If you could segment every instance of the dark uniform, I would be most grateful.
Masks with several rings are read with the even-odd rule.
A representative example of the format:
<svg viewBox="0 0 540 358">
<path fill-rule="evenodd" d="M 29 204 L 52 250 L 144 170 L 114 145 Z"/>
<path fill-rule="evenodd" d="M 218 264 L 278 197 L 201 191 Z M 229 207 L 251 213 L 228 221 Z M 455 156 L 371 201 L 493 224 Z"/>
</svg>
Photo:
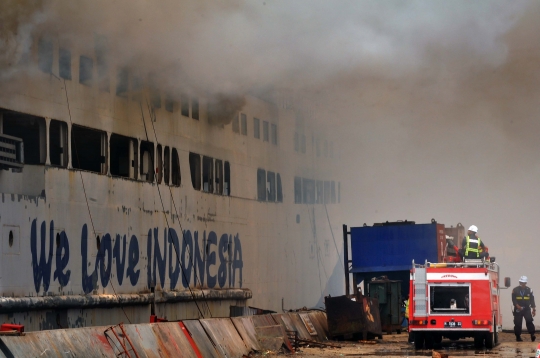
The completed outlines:
<svg viewBox="0 0 540 358">
<path fill-rule="evenodd" d="M 484 246 L 484 244 L 475 234 L 466 236 L 462 242 L 462 249 L 461 253 L 463 258 L 472 259 L 477 259 L 483 257 L 482 253 Z"/>
<path fill-rule="evenodd" d="M 534 340 L 535 328 L 531 311 L 531 308 L 535 309 L 535 302 L 532 290 L 528 286 L 522 287 L 523 286 L 518 286 L 513 289 L 512 294 L 512 302 L 514 306 L 514 331 L 516 338 L 520 338 L 522 330 L 522 324 L 523 318 L 525 318 L 527 330 L 533 340 Z M 518 312 L 516 305 L 523 307 Z"/>
</svg>

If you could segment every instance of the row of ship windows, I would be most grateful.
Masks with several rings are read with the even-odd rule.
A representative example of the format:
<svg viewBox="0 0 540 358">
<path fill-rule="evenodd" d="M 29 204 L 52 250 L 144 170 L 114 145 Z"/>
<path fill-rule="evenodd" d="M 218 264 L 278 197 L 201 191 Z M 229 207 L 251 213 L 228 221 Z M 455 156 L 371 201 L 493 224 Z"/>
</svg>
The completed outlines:
<svg viewBox="0 0 540 358">
<path fill-rule="evenodd" d="M 333 158 L 334 154 L 333 153 L 333 143 L 326 140 L 323 141 L 322 139 L 312 136 L 312 141 L 311 145 L 313 149 L 314 153 L 317 157 L 321 157 L 321 156 Z M 305 154 L 306 152 L 306 135 L 295 131 L 294 138 L 294 147 L 295 151 Z"/>
<path fill-rule="evenodd" d="M 317 180 L 299 177 L 294 177 L 294 185 L 295 203 L 316 204 L 321 204 L 340 203 L 340 182 L 337 183 L 337 196 L 336 193 L 336 181 L 327 181 Z"/>
<path fill-rule="evenodd" d="M 263 141 L 269 142 L 271 140 L 271 144 L 278 145 L 278 140 L 277 125 L 266 121 L 262 121 L 262 137 Z M 238 133 L 247 136 L 248 130 L 247 115 L 243 113 L 239 113 L 239 116 L 235 116 L 232 122 L 232 128 L 233 132 Z M 259 118 L 253 117 L 253 134 L 255 139 L 261 139 L 261 121 Z"/>
<path fill-rule="evenodd" d="M 51 120 L 48 128 L 49 144 L 49 163 L 53 166 L 68 167 L 68 139 L 71 145 L 71 166 L 75 169 L 144 181 L 162 183 L 173 186 L 180 186 L 181 182 L 180 161 L 177 149 L 148 141 L 141 140 L 113 133 L 109 137 L 106 132 L 76 125 L 71 126 L 71 134 L 68 138 L 68 127 L 66 123 L 58 120 Z M 2 133 L 22 139 L 24 144 L 24 164 L 43 164 L 47 163 L 46 138 L 46 122 L 44 118 L 8 111 L 0 113 Z M 191 180 L 194 189 L 221 195 L 230 195 L 230 166 L 229 162 L 201 155 L 194 153 L 189 153 Z"/>
</svg>

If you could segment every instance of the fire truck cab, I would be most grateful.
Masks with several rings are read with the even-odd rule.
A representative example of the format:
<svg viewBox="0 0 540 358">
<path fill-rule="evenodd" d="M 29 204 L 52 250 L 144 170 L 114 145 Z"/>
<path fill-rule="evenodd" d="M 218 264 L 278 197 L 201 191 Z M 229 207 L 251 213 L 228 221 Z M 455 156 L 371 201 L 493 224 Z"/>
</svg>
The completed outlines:
<svg viewBox="0 0 540 358">
<path fill-rule="evenodd" d="M 476 348 L 480 349 L 484 346 L 488 349 L 493 348 L 498 342 L 498 334 L 502 329 L 502 316 L 500 308 L 499 266 L 494 262 L 479 260 L 465 260 L 465 262 L 431 263 L 417 264 L 413 263 L 410 282 L 409 326 L 409 332 L 413 335 L 415 349 L 431 349 L 434 344 L 441 343 L 443 337 L 452 340 L 463 338 L 473 337 Z M 509 279 L 505 279 L 505 286 L 510 287 Z"/>
</svg>

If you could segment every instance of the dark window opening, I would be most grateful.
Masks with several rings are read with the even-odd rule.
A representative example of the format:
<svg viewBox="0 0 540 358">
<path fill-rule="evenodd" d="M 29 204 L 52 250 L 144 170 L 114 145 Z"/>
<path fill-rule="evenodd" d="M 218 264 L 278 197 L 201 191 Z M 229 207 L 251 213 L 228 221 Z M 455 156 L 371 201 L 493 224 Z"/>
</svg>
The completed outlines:
<svg viewBox="0 0 540 358">
<path fill-rule="evenodd" d="M 275 124 L 271 124 L 271 134 L 272 144 L 277 145 L 277 125 Z"/>
<path fill-rule="evenodd" d="M 3 117 L 3 134 L 23 139 L 24 151 L 24 163 L 33 165 L 40 164 L 44 164 L 46 160 L 46 126 L 44 118 L 34 116 L 16 112 L 6 111 L 0 113 Z"/>
<path fill-rule="evenodd" d="M 73 168 L 99 173 L 106 173 L 106 158 L 107 134 L 104 132 L 84 127 L 73 125 L 71 132 L 71 155 Z"/>
<path fill-rule="evenodd" d="M 323 204 L 324 202 L 324 185 L 323 181 L 319 181 L 319 179 L 316 183 L 316 203 L 319 204 Z"/>
<path fill-rule="evenodd" d="M 163 177 L 164 183 L 168 185 L 169 184 L 170 170 L 170 149 L 167 145 L 164 150 L 164 154 L 163 173 Z"/>
<path fill-rule="evenodd" d="M 195 190 L 201 190 L 201 159 L 199 154 L 194 153 L 190 153 L 189 156 L 190 168 L 192 185 Z"/>
<path fill-rule="evenodd" d="M 163 176 L 163 152 L 162 147 L 159 143 L 156 148 L 157 154 L 156 162 L 156 166 L 157 184 L 161 184 Z"/>
<path fill-rule="evenodd" d="M 266 171 L 263 169 L 258 169 L 257 172 L 257 197 L 259 201 L 266 201 L 267 198 L 266 193 L 267 195 L 266 188 Z"/>
<path fill-rule="evenodd" d="M 457 285 L 444 285 L 430 286 L 429 290 L 430 310 L 433 314 L 439 313 L 448 315 L 449 313 L 456 314 L 468 314 L 470 311 L 469 286 L 456 284 Z"/>
<path fill-rule="evenodd" d="M 140 172 L 140 178 L 144 181 L 153 182 L 154 178 L 154 144 L 151 142 L 141 141 L 140 148 L 140 167 L 139 165 Z"/>
<path fill-rule="evenodd" d="M 253 118 L 254 128 L 254 138 L 259 139 L 260 139 L 260 120 L 257 118 Z"/>
<path fill-rule="evenodd" d="M 41 70 L 46 73 L 52 73 L 53 59 L 53 41 L 40 38 L 38 44 L 38 65 Z"/>
<path fill-rule="evenodd" d="M 143 86 L 143 82 L 140 76 L 133 76 L 132 79 L 132 88 L 131 86 L 132 94 L 132 100 L 135 101 L 140 101 L 142 100 Z"/>
<path fill-rule="evenodd" d="M 267 197 L 267 201 L 274 202 L 276 201 L 276 184 L 275 173 L 273 172 L 268 171 L 267 174 L 266 185 Z"/>
<path fill-rule="evenodd" d="M 331 200 L 331 194 L 330 189 L 331 185 L 329 181 L 325 181 L 324 184 L 324 202 L 325 204 L 329 204 Z"/>
<path fill-rule="evenodd" d="M 213 193 L 213 184 L 214 180 L 213 175 L 213 168 L 214 164 L 213 162 L 213 158 L 209 157 L 203 156 L 203 172 L 202 177 L 203 187 L 203 191 L 206 192 Z"/>
<path fill-rule="evenodd" d="M 95 38 L 95 48 L 96 60 L 97 72 L 99 80 L 99 84 L 98 86 L 101 91 L 110 92 L 110 88 L 109 71 L 108 66 L 109 66 L 107 37 L 98 35 Z"/>
<path fill-rule="evenodd" d="M 226 161 L 224 165 L 224 190 L 223 194 L 227 196 L 230 196 L 231 194 L 231 185 L 230 166 L 229 162 Z"/>
<path fill-rule="evenodd" d="M 67 147 L 68 133 L 67 124 L 63 122 L 55 120 L 51 120 L 49 128 L 49 152 L 51 165 L 56 166 L 67 167 L 68 161 L 68 145 Z"/>
<path fill-rule="evenodd" d="M 302 183 L 303 193 L 303 202 L 307 204 L 314 204 L 315 202 L 315 181 L 310 179 L 306 179 L 304 178 Z"/>
<path fill-rule="evenodd" d="M 294 180 L 294 191 L 295 203 L 302 203 L 302 178 L 300 177 L 295 177 Z"/>
<path fill-rule="evenodd" d="M 123 68 L 118 71 L 117 78 L 116 91 L 116 95 L 122 97 L 127 98 L 128 96 L 129 84 L 129 72 L 127 68 Z"/>
<path fill-rule="evenodd" d="M 180 165 L 179 156 L 177 151 L 174 147 L 172 150 L 172 172 L 171 185 L 174 186 L 180 186 L 181 184 L 181 178 Z"/>
<path fill-rule="evenodd" d="M 331 184 L 331 203 L 336 203 L 336 194 L 335 181 L 332 181 Z"/>
<path fill-rule="evenodd" d="M 92 85 L 93 75 L 93 59 L 85 56 L 80 56 L 79 71 L 79 82 L 84 85 L 90 86 Z"/>
<path fill-rule="evenodd" d="M 301 153 L 306 153 L 306 136 L 303 134 L 302 133 L 301 140 L 301 147 L 300 149 Z"/>
<path fill-rule="evenodd" d="M 129 178 L 135 178 L 135 174 L 136 170 L 134 166 L 137 159 L 136 153 L 133 149 L 138 144 L 136 139 L 116 134 L 111 134 L 110 141 L 110 172 L 112 176 L 115 176 Z"/>
<path fill-rule="evenodd" d="M 181 115 L 187 117 L 189 117 L 189 97 L 186 95 L 181 95 L 180 102 L 181 100 Z"/>
<path fill-rule="evenodd" d="M 215 176 L 216 194 L 218 194 L 222 195 L 223 193 L 223 161 L 221 160 L 216 159 L 215 162 Z"/>
<path fill-rule="evenodd" d="M 167 95 L 164 100 L 164 104 L 165 110 L 171 113 L 175 112 L 174 111 L 174 103 L 173 99 L 169 96 Z"/>
<path fill-rule="evenodd" d="M 240 117 L 241 121 L 241 134 L 246 135 L 247 135 L 247 118 L 246 114 L 241 113 Z"/>
<path fill-rule="evenodd" d="M 277 202 L 283 202 L 283 197 L 282 186 L 281 177 L 279 173 L 277 173 Z"/>
<path fill-rule="evenodd" d="M 269 122 L 265 121 L 263 121 L 263 141 L 269 141 Z"/>
<path fill-rule="evenodd" d="M 71 68 L 71 52 L 68 50 L 60 47 L 59 52 L 59 73 L 60 77 L 66 79 L 70 80 L 72 79 Z"/>
<path fill-rule="evenodd" d="M 198 99 L 192 99 L 192 118 L 196 120 L 199 120 L 199 103 Z"/>
<path fill-rule="evenodd" d="M 232 121 L 232 128 L 233 132 L 238 133 L 240 132 L 239 119 L 240 113 L 239 116 L 235 116 Z"/>
</svg>

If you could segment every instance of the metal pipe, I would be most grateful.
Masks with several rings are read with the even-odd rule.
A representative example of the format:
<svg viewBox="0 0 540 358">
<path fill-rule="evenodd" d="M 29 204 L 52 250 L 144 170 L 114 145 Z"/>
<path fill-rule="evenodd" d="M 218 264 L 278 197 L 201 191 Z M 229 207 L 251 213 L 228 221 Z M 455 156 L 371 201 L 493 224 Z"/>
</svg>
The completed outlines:
<svg viewBox="0 0 540 358">
<path fill-rule="evenodd" d="M 344 262 L 345 284 L 345 294 L 348 298 L 350 291 L 350 284 L 349 275 L 348 264 L 349 260 L 348 255 L 349 257 L 348 248 L 348 237 L 347 225 L 344 224 L 343 227 L 344 252 Z"/>
</svg>

